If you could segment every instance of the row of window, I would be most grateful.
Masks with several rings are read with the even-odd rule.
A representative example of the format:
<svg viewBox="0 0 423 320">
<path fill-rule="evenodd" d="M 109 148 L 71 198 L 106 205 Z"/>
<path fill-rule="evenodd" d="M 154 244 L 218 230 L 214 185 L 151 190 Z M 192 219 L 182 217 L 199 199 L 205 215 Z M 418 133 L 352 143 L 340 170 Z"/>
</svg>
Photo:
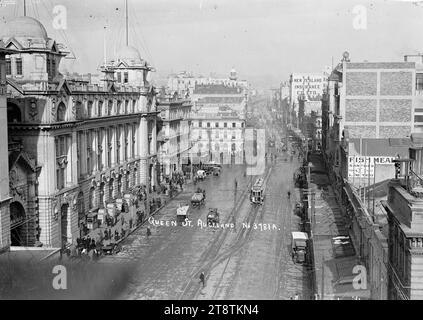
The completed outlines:
<svg viewBox="0 0 423 320">
<path fill-rule="evenodd" d="M 220 131 L 216 130 L 214 133 L 214 137 L 219 140 L 222 136 L 223 138 L 224 139 L 228 139 L 228 135 L 229 136 L 227 131 L 223 131 L 223 135 L 220 134 Z M 207 133 L 208 132 L 202 132 L 200 131 L 196 134 L 199 140 L 200 140 L 203 138 L 207 138 L 209 137 Z M 231 139 L 237 139 L 237 133 L 234 131 L 230 131 L 231 135 Z M 239 132 L 238 135 L 239 136 L 240 136 Z"/>
<path fill-rule="evenodd" d="M 233 128 L 237 127 L 235 122 L 230 123 L 229 124 Z M 214 127 L 219 128 L 220 125 L 219 122 L 215 122 Z M 203 122 L 201 121 L 198 122 L 198 127 L 203 127 Z M 225 128 L 227 128 L 229 123 L 225 122 L 223 124 L 224 129 Z M 206 125 L 207 128 L 209 128 L 211 127 L 211 123 L 209 122 L 207 122 Z M 243 128 L 244 127 L 244 123 L 241 123 L 241 128 Z"/>
<path fill-rule="evenodd" d="M 15 65 L 16 75 L 23 75 L 23 69 L 22 58 L 16 58 L 14 59 Z M 12 75 L 12 62 L 10 58 L 7 58 L 6 61 L 6 75 Z"/>
<path fill-rule="evenodd" d="M 122 74 L 121 72 L 117 72 L 117 82 L 120 83 L 128 83 L 129 81 L 129 76 L 128 72 L 123 72 L 123 76 L 122 78 Z"/>
<path fill-rule="evenodd" d="M 229 151 L 229 146 L 231 151 L 243 151 L 243 144 L 239 145 L 238 144 L 239 149 L 238 147 L 237 149 L 237 144 L 233 143 L 232 144 L 222 143 L 224 144 L 217 143 L 211 144 L 207 143 L 203 145 L 202 143 L 198 143 L 197 147 L 196 145 L 196 150 L 199 151 L 212 151 L 212 149 L 215 151 Z"/>
<path fill-rule="evenodd" d="M 136 142 L 136 124 L 130 124 L 128 125 L 121 125 L 114 127 L 94 129 L 84 132 L 82 131 L 78 133 L 77 140 L 78 177 L 84 174 L 91 175 L 96 170 L 101 171 L 106 168 L 135 158 Z M 71 149 L 72 141 L 71 135 L 63 135 L 55 138 L 56 166 L 56 186 L 58 190 L 64 189 L 67 185 L 72 184 L 70 172 L 71 168 L 68 162 L 68 155 Z M 85 143 L 85 148 L 82 147 Z"/>
<path fill-rule="evenodd" d="M 114 107 L 114 102 L 111 100 L 108 101 L 106 110 L 104 107 L 104 102 L 100 100 L 96 104 L 91 100 L 87 102 L 87 111 L 86 113 L 88 118 L 104 116 L 110 116 L 116 114 L 123 114 L 134 113 L 136 108 L 136 100 L 132 100 L 132 104 L 128 99 L 123 102 L 119 100 L 116 105 L 116 111 Z M 66 106 L 62 101 L 58 106 L 56 116 L 56 122 L 66 121 Z M 77 119 L 83 118 L 83 104 L 79 102 L 76 105 L 76 115 Z"/>
<path fill-rule="evenodd" d="M 130 177 L 129 175 L 124 177 L 120 176 L 117 179 L 117 191 L 115 185 L 115 180 L 111 178 L 108 183 L 102 182 L 99 187 L 98 197 L 96 197 L 96 191 L 94 187 L 91 188 L 89 192 L 89 209 L 99 208 L 103 208 L 107 200 L 111 200 L 117 197 L 122 197 L 125 192 L 131 187 L 138 185 L 139 181 L 137 173 L 138 172 L 135 168 Z M 132 186 L 130 183 L 130 178 L 132 181 Z"/>
<path fill-rule="evenodd" d="M 96 161 L 96 168 L 100 171 L 115 164 L 135 158 L 136 138 L 136 125 L 124 125 L 120 126 L 105 128 L 101 128 L 97 130 L 88 130 L 86 133 L 80 132 L 80 139 L 81 143 L 85 133 L 85 135 L 87 149 L 86 160 L 86 164 L 87 172 L 79 172 L 90 174 L 94 171 Z M 103 146 L 107 146 L 104 149 Z"/>
</svg>

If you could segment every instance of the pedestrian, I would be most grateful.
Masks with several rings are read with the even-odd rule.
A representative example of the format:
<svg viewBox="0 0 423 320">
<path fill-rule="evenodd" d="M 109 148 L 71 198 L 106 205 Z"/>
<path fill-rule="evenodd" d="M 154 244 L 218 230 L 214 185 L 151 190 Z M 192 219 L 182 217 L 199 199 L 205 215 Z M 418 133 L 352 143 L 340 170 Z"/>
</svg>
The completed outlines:
<svg viewBox="0 0 423 320">
<path fill-rule="evenodd" d="M 200 281 L 202 284 L 203 289 L 205 286 L 205 276 L 204 272 L 201 272 L 200 276 L 199 279 L 200 277 Z"/>
<path fill-rule="evenodd" d="M 147 237 L 147 238 L 151 236 L 151 231 L 148 225 L 147 227 L 147 231 L 146 229 Z"/>
<path fill-rule="evenodd" d="M 108 236 L 109 240 L 112 240 L 112 232 L 110 227 L 108 231 Z"/>
<path fill-rule="evenodd" d="M 300 294 L 296 293 L 294 299 L 295 300 L 299 300 L 299 295 Z"/>
</svg>

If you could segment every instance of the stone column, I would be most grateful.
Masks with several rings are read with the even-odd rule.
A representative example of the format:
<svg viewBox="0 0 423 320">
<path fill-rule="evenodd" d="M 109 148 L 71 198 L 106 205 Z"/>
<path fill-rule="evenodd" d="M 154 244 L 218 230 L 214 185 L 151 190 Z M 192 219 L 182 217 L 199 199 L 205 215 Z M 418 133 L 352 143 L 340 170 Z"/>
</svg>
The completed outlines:
<svg viewBox="0 0 423 320">
<path fill-rule="evenodd" d="M 67 161 L 65 175 L 65 186 L 68 187 L 72 186 L 73 174 L 74 164 L 72 163 L 77 161 L 72 161 L 73 146 L 74 144 L 73 139 L 73 135 L 66 135 L 65 137 L 67 145 L 67 155 L 66 159 Z"/>
<path fill-rule="evenodd" d="M 116 128 L 114 127 L 112 127 L 110 128 L 111 132 L 111 142 L 110 142 L 112 147 L 111 152 L 111 165 L 112 167 L 116 165 L 116 145 L 117 147 L 116 140 Z"/>
<path fill-rule="evenodd" d="M 148 181 L 148 160 L 147 162 L 148 154 L 148 124 L 146 119 L 145 118 L 141 118 L 140 122 L 140 126 L 138 131 L 139 141 L 139 154 L 141 158 L 140 167 L 140 180 L 141 184 L 147 185 Z"/>
<path fill-rule="evenodd" d="M 120 142 L 120 162 L 122 163 L 125 159 L 125 127 L 121 125 L 119 125 L 120 131 L 119 129 L 119 133 L 120 133 L 118 138 Z"/>
<path fill-rule="evenodd" d="M 70 160 L 68 157 L 68 167 L 71 166 L 71 172 L 72 170 L 71 179 L 71 185 L 73 185 L 77 184 L 78 178 L 78 169 L 77 144 L 77 132 L 73 131 L 71 135 L 71 156 Z"/>
<path fill-rule="evenodd" d="M 152 147 L 150 150 L 150 154 L 154 154 L 157 155 L 157 126 L 155 118 L 152 122 Z M 156 165 L 155 163 L 153 164 L 151 180 L 151 185 L 152 187 L 156 185 L 157 183 L 157 174 Z"/>
<path fill-rule="evenodd" d="M 80 150 L 80 161 L 81 175 L 85 175 L 87 172 L 87 160 L 86 162 L 87 157 L 87 153 L 86 136 L 86 131 L 82 131 L 81 134 L 81 138 L 80 143 L 81 141 Z"/>
<path fill-rule="evenodd" d="M 0 127 L 0 159 L 1 163 L 0 170 L 0 177 L 2 177 L 0 184 L 0 252 L 7 250 L 10 246 L 10 211 L 9 204 L 10 200 L 9 191 L 9 176 L 8 153 L 8 137 L 7 114 L 6 85 L 5 73 L 1 72 L 5 69 L 5 55 L 0 52 Z"/>
<path fill-rule="evenodd" d="M 98 142 L 97 129 L 93 129 L 95 130 L 91 130 L 92 137 L 91 135 L 92 147 L 91 149 L 92 151 L 91 155 L 92 153 L 91 161 L 93 169 L 93 172 L 98 172 L 99 170 L 97 158 L 98 154 Z"/>
</svg>

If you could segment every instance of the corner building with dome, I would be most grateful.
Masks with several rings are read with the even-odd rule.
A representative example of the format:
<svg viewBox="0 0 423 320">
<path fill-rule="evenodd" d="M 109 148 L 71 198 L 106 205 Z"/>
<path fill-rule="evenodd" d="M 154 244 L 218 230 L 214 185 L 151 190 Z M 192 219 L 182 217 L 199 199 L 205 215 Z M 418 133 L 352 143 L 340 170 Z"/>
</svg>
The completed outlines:
<svg viewBox="0 0 423 320">
<path fill-rule="evenodd" d="M 11 246 L 38 246 L 60 248 L 68 246 L 87 233 L 88 218 L 116 211 L 116 203 L 128 202 L 131 211 L 142 211 L 148 216 L 147 200 L 149 190 L 157 181 L 156 162 L 156 122 L 157 116 L 155 88 L 148 82 L 153 69 L 141 56 L 138 50 L 131 46 L 122 47 L 114 60 L 108 61 L 101 67 L 102 79 L 99 84 L 65 77 L 58 71 L 61 60 L 67 55 L 64 46 L 49 37 L 43 25 L 34 18 L 26 16 L 13 19 L 0 32 L 0 61 L 4 90 L 0 92 L 1 110 L 7 109 L 7 124 L 5 115 L 1 119 L 1 127 L 7 127 L 7 137 L 2 136 L 2 163 L 8 163 L 9 197 L 2 195 L 0 228 L 1 236 L 0 251 L 9 250 Z M 140 190 L 145 190 L 147 198 L 137 202 Z M 3 179 L 0 187 L 7 188 L 7 179 Z"/>
</svg>

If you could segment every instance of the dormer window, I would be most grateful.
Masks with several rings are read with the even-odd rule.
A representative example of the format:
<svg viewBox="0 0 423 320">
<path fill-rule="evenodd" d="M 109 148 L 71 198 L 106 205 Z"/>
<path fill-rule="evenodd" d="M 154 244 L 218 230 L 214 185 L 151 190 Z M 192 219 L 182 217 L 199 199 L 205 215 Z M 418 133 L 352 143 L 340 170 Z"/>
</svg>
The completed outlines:
<svg viewBox="0 0 423 320">
<path fill-rule="evenodd" d="M 66 106 L 61 102 L 58 107 L 57 110 L 56 121 L 59 122 L 65 121 L 66 113 Z"/>
<path fill-rule="evenodd" d="M 11 61 L 10 58 L 7 58 L 6 61 L 6 75 L 11 75 L 12 73 L 11 65 Z"/>
<path fill-rule="evenodd" d="M 15 59 L 16 67 L 16 74 L 19 75 L 23 75 L 22 62 L 22 58 L 17 58 Z"/>
<path fill-rule="evenodd" d="M 51 66 L 51 71 L 52 77 L 55 77 L 56 73 L 56 60 L 53 58 L 51 61 L 52 65 Z"/>
</svg>

